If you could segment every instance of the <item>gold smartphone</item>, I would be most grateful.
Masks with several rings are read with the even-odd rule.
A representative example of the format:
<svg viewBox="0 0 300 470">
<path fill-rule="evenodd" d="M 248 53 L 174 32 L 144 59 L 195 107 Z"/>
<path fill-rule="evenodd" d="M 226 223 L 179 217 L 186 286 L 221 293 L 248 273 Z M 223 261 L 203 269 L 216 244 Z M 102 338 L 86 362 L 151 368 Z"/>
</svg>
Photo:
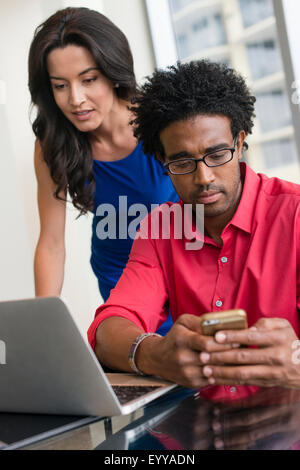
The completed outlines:
<svg viewBox="0 0 300 470">
<path fill-rule="evenodd" d="M 247 317 L 246 312 L 241 309 L 233 309 L 225 311 L 209 313 L 202 315 L 200 318 L 202 333 L 204 335 L 213 336 L 217 331 L 221 330 L 232 329 L 232 330 L 239 329 L 243 329 L 248 328 Z"/>
</svg>

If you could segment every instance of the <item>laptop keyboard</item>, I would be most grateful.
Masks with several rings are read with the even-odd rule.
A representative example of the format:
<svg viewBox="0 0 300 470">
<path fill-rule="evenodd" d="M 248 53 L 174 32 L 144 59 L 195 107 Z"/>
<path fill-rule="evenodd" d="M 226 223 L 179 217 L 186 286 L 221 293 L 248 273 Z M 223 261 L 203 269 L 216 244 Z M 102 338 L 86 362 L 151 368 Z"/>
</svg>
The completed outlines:
<svg viewBox="0 0 300 470">
<path fill-rule="evenodd" d="M 160 388 L 160 386 L 156 386 L 154 385 L 152 386 L 114 386 L 112 387 L 120 402 L 122 406 L 123 405 L 131 401 L 141 397 L 146 394 Z"/>
</svg>

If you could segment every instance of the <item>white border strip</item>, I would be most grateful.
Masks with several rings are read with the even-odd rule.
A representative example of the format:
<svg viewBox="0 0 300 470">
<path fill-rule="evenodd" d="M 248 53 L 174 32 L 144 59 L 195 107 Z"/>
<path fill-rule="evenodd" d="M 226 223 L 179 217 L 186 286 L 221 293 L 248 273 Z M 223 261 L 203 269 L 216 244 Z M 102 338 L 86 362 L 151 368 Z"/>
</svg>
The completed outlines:
<svg viewBox="0 0 300 470">
<path fill-rule="evenodd" d="M 6 83 L 2 80 L 0 80 L 0 104 L 6 104 Z"/>
<path fill-rule="evenodd" d="M 300 8 L 300 4 L 299 0 L 283 0 L 283 7 L 285 15 L 286 26 L 292 60 L 294 68 L 295 78 L 299 80 L 300 78 L 300 47 L 299 30 Z"/>
<path fill-rule="evenodd" d="M 178 59 L 174 33 L 173 29 L 170 9 L 168 0 L 146 0 L 146 4 L 150 29 L 152 37 L 153 46 L 156 63 L 156 67 L 164 69 L 168 66 L 175 64 Z"/>
</svg>

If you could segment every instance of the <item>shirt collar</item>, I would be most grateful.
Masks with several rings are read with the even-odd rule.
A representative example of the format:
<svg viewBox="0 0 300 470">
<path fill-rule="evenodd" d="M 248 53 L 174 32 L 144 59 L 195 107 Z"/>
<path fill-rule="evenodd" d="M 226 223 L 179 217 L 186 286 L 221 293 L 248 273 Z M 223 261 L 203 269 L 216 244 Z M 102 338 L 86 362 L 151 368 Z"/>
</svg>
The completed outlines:
<svg viewBox="0 0 300 470">
<path fill-rule="evenodd" d="M 244 182 L 243 186 L 242 195 L 239 204 L 235 213 L 228 225 L 233 225 L 249 233 L 251 233 L 253 219 L 258 191 L 260 183 L 260 178 L 245 162 L 240 162 L 241 177 Z"/>
<path fill-rule="evenodd" d="M 236 211 L 233 217 L 226 226 L 233 225 L 251 234 L 252 222 L 254 214 L 257 196 L 260 184 L 260 177 L 244 162 L 240 163 L 241 178 L 243 182 L 242 196 Z M 205 236 L 196 230 L 196 238 L 203 241 Z M 195 225 L 194 220 L 188 230 L 195 233 Z M 186 237 L 184 233 L 184 239 L 190 241 L 191 237 Z M 184 203 L 180 199 L 180 203 L 183 210 Z M 190 224 L 187 219 L 185 223 Z M 195 236 L 191 238 L 195 239 Z"/>
</svg>

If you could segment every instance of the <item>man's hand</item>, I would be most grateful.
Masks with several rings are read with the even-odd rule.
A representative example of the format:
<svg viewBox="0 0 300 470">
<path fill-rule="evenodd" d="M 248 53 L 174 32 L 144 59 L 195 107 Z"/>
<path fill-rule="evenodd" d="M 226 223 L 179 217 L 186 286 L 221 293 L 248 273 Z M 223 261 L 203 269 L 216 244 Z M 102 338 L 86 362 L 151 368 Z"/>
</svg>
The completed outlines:
<svg viewBox="0 0 300 470">
<path fill-rule="evenodd" d="M 233 343 L 239 343 L 242 347 L 234 350 L 219 352 L 205 352 L 200 354 L 201 365 L 206 365 L 203 370 L 204 376 L 208 378 L 208 383 L 216 385 L 226 384 L 231 385 L 249 385 L 267 387 L 273 387 L 300 388 L 300 365 L 293 361 L 293 344 L 298 339 L 291 325 L 287 320 L 279 318 L 262 318 L 251 329 L 219 332 L 215 334 L 215 342 L 220 345 L 229 345 Z M 255 348 L 246 348 L 242 346 L 255 346 Z"/>
<path fill-rule="evenodd" d="M 222 344 L 216 342 L 214 337 L 202 335 L 200 322 L 200 318 L 189 314 L 184 314 L 179 317 L 167 335 L 163 338 L 156 338 L 150 337 L 143 341 L 137 351 L 136 358 L 137 365 L 140 370 L 151 375 L 156 375 L 188 388 L 198 388 L 209 384 L 208 380 L 203 374 L 203 364 L 200 359 L 200 352 L 212 353 L 226 351 L 230 352 L 234 348 L 240 345 L 233 345 L 229 342 Z"/>
</svg>

